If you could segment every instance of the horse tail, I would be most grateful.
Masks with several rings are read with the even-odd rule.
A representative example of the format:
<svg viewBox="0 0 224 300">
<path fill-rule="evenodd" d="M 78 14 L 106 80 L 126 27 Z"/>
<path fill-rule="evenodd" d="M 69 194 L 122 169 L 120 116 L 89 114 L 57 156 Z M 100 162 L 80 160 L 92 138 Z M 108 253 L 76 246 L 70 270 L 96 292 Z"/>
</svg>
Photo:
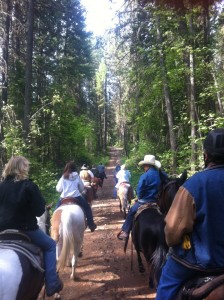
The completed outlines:
<svg viewBox="0 0 224 300">
<path fill-rule="evenodd" d="M 124 184 L 120 184 L 118 189 L 117 193 L 120 199 L 122 205 L 122 209 L 126 209 L 127 207 L 127 197 L 128 193 L 129 185 L 122 183 Z"/>
<path fill-rule="evenodd" d="M 70 255 L 70 251 L 73 249 L 74 241 L 74 237 L 72 231 L 72 221 L 71 214 L 66 213 L 63 210 L 61 223 L 62 229 L 62 236 L 63 240 L 62 247 L 60 255 L 58 259 L 57 266 L 57 267 L 58 272 L 60 269 L 65 267 Z"/>
<path fill-rule="evenodd" d="M 156 249 L 153 254 L 150 261 L 151 269 L 151 277 L 153 280 L 155 286 L 159 285 L 158 284 L 162 269 L 164 263 L 165 263 L 167 251 L 166 247 L 163 246 L 165 245 L 160 244 L 158 245 L 157 245 Z"/>
<path fill-rule="evenodd" d="M 64 268 L 68 262 L 71 254 L 75 260 L 75 265 L 77 262 L 78 256 L 80 252 L 83 240 L 85 228 L 85 217 L 82 208 L 77 205 L 71 205 L 67 207 L 65 205 L 61 218 L 62 238 L 63 240 L 61 252 L 59 258 L 58 257 L 57 270 Z"/>
</svg>

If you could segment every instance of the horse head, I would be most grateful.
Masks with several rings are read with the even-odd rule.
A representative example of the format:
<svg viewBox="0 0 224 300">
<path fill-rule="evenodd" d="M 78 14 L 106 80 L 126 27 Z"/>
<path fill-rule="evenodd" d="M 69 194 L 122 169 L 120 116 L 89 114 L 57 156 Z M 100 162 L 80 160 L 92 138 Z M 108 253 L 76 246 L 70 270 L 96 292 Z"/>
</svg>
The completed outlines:
<svg viewBox="0 0 224 300">
<path fill-rule="evenodd" d="M 45 212 L 39 217 L 37 217 L 38 225 L 40 229 L 44 232 L 49 235 L 50 233 L 49 234 L 50 226 L 50 211 L 53 206 L 54 203 L 53 202 L 50 204 L 46 205 L 45 210 Z"/>
<path fill-rule="evenodd" d="M 158 195 L 158 204 L 162 213 L 165 214 L 167 213 L 179 188 L 186 180 L 187 178 L 187 172 L 188 171 L 184 170 L 180 177 L 174 178 L 165 176 L 160 170 L 160 174 L 161 182 Z"/>
</svg>

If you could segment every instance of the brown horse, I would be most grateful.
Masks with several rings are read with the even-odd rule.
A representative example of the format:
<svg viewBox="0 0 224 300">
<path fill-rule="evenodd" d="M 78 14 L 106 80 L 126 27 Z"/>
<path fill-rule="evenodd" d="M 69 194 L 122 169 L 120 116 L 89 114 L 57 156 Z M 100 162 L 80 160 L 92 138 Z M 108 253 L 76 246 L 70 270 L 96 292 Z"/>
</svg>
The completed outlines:
<svg viewBox="0 0 224 300">
<path fill-rule="evenodd" d="M 97 192 L 99 187 L 102 187 L 102 179 L 94 176 L 94 178 L 92 180 L 93 198 L 96 199 L 97 199 Z"/>
</svg>

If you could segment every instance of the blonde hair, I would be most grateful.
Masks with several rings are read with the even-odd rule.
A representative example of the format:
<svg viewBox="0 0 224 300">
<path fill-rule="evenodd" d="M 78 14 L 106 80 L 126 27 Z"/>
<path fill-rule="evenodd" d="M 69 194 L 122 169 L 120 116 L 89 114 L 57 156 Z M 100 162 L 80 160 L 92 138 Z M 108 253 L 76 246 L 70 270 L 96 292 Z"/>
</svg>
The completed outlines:
<svg viewBox="0 0 224 300">
<path fill-rule="evenodd" d="M 6 164 L 2 174 L 3 179 L 4 179 L 8 176 L 13 176 L 15 181 L 18 181 L 23 180 L 28 178 L 29 168 L 29 162 L 25 157 L 21 156 L 13 156 L 15 157 L 11 157 L 7 164 Z"/>
</svg>

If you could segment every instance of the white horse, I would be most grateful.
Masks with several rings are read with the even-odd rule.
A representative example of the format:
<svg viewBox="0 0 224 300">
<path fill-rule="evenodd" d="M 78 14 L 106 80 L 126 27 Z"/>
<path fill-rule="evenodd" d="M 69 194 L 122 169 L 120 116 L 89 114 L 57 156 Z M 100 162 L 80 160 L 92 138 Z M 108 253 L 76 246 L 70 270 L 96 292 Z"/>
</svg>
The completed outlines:
<svg viewBox="0 0 224 300">
<path fill-rule="evenodd" d="M 50 235 L 50 211 L 53 205 L 53 201 L 51 204 L 47 205 L 44 213 L 39 217 L 37 217 L 37 220 L 39 228 L 45 233 L 49 235 Z"/>
<path fill-rule="evenodd" d="M 0 241 L 1 239 L 0 248 L 0 300 L 36 300 L 41 290 L 44 283 L 44 271 L 39 263 L 40 263 L 40 248 L 30 245 L 29 239 L 30 238 L 23 233 L 16 230 L 6 230 L 0 233 Z M 47 207 L 45 212 L 40 218 L 40 220 L 45 220 L 42 226 L 42 230 L 46 232 L 46 230 L 47 220 L 49 213 L 49 208 Z M 31 248 L 35 252 L 37 256 L 32 256 L 30 252 Z M 31 258 L 33 263 L 29 262 Z M 20 240 L 24 240 L 22 244 Z M 27 245 L 28 248 L 24 247 Z"/>
<path fill-rule="evenodd" d="M 130 184 L 125 182 L 124 182 L 120 184 L 117 191 L 117 195 L 120 203 L 119 202 L 120 208 L 120 212 L 122 212 L 124 217 L 124 219 L 126 219 L 127 211 L 129 211 L 131 200 L 132 199 L 134 198 L 133 190 Z"/>
<path fill-rule="evenodd" d="M 52 222 L 51 231 L 51 235 L 53 239 L 57 242 L 57 269 L 58 271 L 71 263 L 72 268 L 72 272 L 70 276 L 71 280 L 75 280 L 75 270 L 83 241 L 84 233 L 86 227 L 85 220 L 85 216 L 83 211 L 81 207 L 75 204 L 68 204 L 66 205 L 61 205 L 54 213 L 52 217 L 51 224 Z"/>
</svg>

